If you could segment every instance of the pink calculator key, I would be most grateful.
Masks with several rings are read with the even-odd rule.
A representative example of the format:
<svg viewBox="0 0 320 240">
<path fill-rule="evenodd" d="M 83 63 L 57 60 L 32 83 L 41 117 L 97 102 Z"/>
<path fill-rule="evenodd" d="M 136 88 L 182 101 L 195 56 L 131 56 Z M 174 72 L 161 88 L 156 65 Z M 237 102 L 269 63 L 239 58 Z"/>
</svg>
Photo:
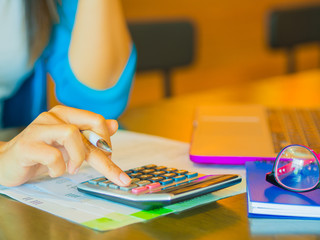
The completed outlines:
<svg viewBox="0 0 320 240">
<path fill-rule="evenodd" d="M 139 187 L 132 189 L 132 193 L 137 194 L 145 191 L 148 190 L 148 187 L 144 186 L 140 186 L 142 187 Z"/>
<path fill-rule="evenodd" d="M 153 189 L 159 187 L 161 184 L 159 182 L 155 182 L 147 185 L 145 186 L 149 188 L 149 189 Z"/>
</svg>

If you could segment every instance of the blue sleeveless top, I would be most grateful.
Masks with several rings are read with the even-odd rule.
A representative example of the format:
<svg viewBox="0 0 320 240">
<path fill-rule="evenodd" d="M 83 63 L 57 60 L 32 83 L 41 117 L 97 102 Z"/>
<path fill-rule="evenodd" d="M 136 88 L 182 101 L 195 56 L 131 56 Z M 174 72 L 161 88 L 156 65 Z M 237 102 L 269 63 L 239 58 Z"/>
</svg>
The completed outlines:
<svg viewBox="0 0 320 240">
<path fill-rule="evenodd" d="M 3 127 L 7 127 L 26 126 L 31 122 L 42 112 L 47 110 L 47 72 L 51 75 L 55 83 L 57 99 L 62 103 L 68 106 L 92 111 L 102 115 L 108 119 L 117 119 L 126 108 L 131 87 L 135 72 L 137 57 L 137 53 L 133 44 L 130 55 L 126 65 L 117 83 L 112 87 L 105 90 L 96 90 L 88 87 L 78 81 L 71 69 L 68 57 L 68 53 L 77 7 L 78 0 L 63 0 L 62 5 L 58 4 L 58 11 L 60 19 L 59 23 L 53 26 L 51 37 L 48 45 L 43 53 L 35 63 L 33 71 L 30 77 L 26 79 L 15 95 L 5 101 L 3 108 Z"/>
</svg>

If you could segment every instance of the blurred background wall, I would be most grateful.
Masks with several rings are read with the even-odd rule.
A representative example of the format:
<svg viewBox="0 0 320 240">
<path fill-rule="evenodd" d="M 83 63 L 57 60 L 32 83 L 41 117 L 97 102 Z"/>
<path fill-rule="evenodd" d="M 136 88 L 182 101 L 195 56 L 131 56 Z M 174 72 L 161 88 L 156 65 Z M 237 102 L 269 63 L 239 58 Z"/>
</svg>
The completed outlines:
<svg viewBox="0 0 320 240">
<path fill-rule="evenodd" d="M 194 24 L 197 32 L 194 64 L 172 71 L 173 95 L 179 95 L 202 90 L 224 86 L 228 86 L 247 81 L 258 81 L 265 78 L 286 73 L 287 58 L 284 50 L 271 50 L 267 43 L 266 19 L 270 10 L 277 7 L 294 6 L 311 3 L 319 3 L 319 0 L 228 0 L 221 1 L 210 0 L 123 0 L 124 9 L 128 21 L 139 21 L 162 20 L 178 18 L 190 19 Z M 139 106 L 157 101 L 163 97 L 162 74 L 158 71 L 152 71 L 137 74 L 132 93 L 129 107 Z M 308 44 L 297 49 L 297 69 L 301 71 L 318 67 L 320 57 L 318 44 Z"/>
</svg>

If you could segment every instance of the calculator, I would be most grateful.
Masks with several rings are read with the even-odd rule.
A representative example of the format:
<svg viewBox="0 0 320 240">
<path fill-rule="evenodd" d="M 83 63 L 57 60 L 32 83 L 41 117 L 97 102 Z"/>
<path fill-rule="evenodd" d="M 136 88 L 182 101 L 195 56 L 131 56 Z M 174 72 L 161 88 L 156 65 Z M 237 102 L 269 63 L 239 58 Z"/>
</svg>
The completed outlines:
<svg viewBox="0 0 320 240">
<path fill-rule="evenodd" d="M 82 192 L 138 208 L 148 210 L 158 208 L 175 203 L 196 197 L 234 185 L 241 182 L 241 176 L 234 174 L 207 175 L 196 172 L 163 166 L 159 166 L 154 164 L 150 164 L 125 171 L 131 178 L 131 184 L 128 186 L 119 186 L 104 177 L 100 177 L 88 180 L 77 185 L 77 189 Z"/>
</svg>

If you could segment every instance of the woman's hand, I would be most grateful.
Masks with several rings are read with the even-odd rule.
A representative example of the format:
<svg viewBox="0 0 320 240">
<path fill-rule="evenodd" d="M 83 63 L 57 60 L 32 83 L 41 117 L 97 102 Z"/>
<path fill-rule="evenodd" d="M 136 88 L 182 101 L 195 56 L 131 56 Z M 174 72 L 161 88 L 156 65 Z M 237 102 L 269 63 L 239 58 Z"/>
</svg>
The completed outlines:
<svg viewBox="0 0 320 240">
<path fill-rule="evenodd" d="M 76 173 L 79 169 L 83 161 L 87 161 L 95 169 L 112 181 L 121 186 L 130 184 L 130 178 L 116 165 L 110 159 L 111 155 L 95 147 L 85 139 L 80 130 L 90 129 L 104 138 L 110 145 L 110 136 L 117 131 L 118 125 L 115 120 L 106 120 L 100 115 L 88 111 L 62 106 L 56 106 L 52 110 L 41 114 L 23 131 L 9 142 L 3 143 L 0 147 L 0 184 L 6 186 L 16 186 L 24 183 L 46 169 L 51 177 L 57 177 L 62 175 L 67 171 L 72 174 Z"/>
</svg>

